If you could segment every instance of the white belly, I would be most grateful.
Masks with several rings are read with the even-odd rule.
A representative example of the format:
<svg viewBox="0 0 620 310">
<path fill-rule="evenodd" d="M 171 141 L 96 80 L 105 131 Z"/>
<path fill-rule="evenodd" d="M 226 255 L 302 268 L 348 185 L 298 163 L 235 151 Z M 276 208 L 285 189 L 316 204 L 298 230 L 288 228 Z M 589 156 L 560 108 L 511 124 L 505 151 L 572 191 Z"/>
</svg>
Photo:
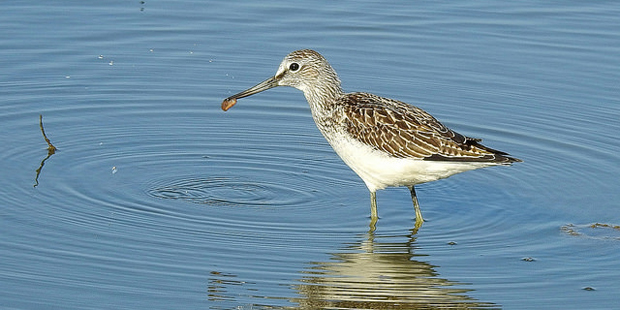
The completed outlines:
<svg viewBox="0 0 620 310">
<path fill-rule="evenodd" d="M 383 152 L 375 150 L 369 146 L 347 136 L 341 135 L 336 135 L 328 139 L 330 144 L 336 152 L 350 168 L 360 176 L 371 192 L 388 187 L 395 186 L 403 186 L 414 185 L 446 178 L 452 175 L 466 171 L 496 165 L 492 163 L 425 161 L 424 160 L 396 158 L 390 156 Z"/>
</svg>

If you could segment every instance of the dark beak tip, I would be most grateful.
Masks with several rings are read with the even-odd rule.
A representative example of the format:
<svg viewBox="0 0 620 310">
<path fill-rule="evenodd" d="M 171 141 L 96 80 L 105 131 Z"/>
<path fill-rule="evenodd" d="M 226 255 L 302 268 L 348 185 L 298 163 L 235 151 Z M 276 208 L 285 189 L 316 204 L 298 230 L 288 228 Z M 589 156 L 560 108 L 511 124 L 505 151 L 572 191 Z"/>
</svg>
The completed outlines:
<svg viewBox="0 0 620 310">
<path fill-rule="evenodd" d="M 226 98 L 228 99 L 224 99 L 221 105 L 222 110 L 225 111 L 229 110 L 230 108 L 236 104 L 237 100 L 236 98 Z"/>
</svg>

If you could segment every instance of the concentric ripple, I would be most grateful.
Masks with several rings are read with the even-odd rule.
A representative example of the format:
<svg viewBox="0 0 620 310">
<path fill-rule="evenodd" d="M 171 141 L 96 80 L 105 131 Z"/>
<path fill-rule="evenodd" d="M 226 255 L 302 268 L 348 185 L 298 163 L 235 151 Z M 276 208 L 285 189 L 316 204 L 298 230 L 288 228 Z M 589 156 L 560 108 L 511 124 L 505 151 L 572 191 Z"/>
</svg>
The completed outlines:
<svg viewBox="0 0 620 310">
<path fill-rule="evenodd" d="M 218 206 L 277 206 L 298 204 L 312 197 L 305 192 L 291 187 L 287 187 L 280 184 L 252 182 L 244 181 L 237 177 L 222 177 L 198 178 L 181 179 L 155 183 L 146 192 L 150 195 L 157 198 L 168 199 L 181 200 L 193 203 Z"/>
</svg>

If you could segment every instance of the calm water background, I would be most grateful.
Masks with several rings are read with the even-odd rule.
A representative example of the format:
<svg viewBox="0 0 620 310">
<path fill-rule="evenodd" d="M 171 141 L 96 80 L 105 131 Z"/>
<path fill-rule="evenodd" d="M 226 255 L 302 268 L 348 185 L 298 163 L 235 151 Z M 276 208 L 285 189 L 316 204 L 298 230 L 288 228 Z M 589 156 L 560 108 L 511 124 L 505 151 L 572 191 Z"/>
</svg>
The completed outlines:
<svg viewBox="0 0 620 310">
<path fill-rule="evenodd" d="M 383 2 L 307 2 L 159 1 L 78 1 L 3 1 L 0 13 L 0 198 L 0 308 L 7 309 L 290 309 L 347 308 L 483 307 L 513 309 L 607 309 L 620 303 L 620 231 L 604 225 L 620 225 L 620 147 L 617 139 L 620 128 L 620 5 L 613 1 L 505 2 L 470 1 L 466 4 L 425 2 L 390 5 Z M 367 91 L 419 105 L 462 134 L 484 138 L 487 145 L 507 151 L 524 160 L 521 164 L 466 173 L 419 187 L 418 194 L 427 223 L 414 235 L 414 213 L 406 188 L 389 189 L 378 193 L 380 220 L 374 233 L 368 233 L 369 199 L 365 186 L 332 151 L 314 125 L 302 93 L 291 88 L 276 89 L 243 100 L 226 114 L 218 108 L 222 99 L 272 75 L 284 55 L 301 47 L 319 50 L 339 73 L 346 91 Z M 59 150 L 50 157 L 38 123 L 41 113 L 47 135 Z"/>
</svg>

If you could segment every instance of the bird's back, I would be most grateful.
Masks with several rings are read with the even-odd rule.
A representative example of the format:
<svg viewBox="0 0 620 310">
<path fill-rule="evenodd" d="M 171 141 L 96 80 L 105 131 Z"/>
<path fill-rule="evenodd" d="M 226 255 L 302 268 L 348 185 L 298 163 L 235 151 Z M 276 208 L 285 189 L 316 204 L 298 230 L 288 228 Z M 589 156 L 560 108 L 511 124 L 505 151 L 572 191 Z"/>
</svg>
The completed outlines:
<svg viewBox="0 0 620 310">
<path fill-rule="evenodd" d="M 344 128 L 353 138 L 393 157 L 433 161 L 480 162 L 498 164 L 508 164 L 521 161 L 510 156 L 506 153 L 481 145 L 481 140 L 468 137 L 460 134 L 448 128 L 431 115 L 420 108 L 395 100 L 381 97 L 368 93 L 358 92 L 343 95 L 336 103 L 336 109 L 341 110 L 343 114 Z"/>
</svg>

